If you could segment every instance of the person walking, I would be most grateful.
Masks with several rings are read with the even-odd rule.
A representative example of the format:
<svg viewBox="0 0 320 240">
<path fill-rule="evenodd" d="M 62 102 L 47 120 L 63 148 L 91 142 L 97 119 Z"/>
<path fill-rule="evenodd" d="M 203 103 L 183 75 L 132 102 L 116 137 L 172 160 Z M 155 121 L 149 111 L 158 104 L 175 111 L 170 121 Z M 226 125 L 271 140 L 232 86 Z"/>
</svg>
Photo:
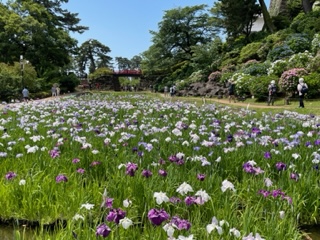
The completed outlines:
<svg viewBox="0 0 320 240">
<path fill-rule="evenodd" d="M 52 97 L 55 97 L 57 95 L 56 91 L 56 87 L 54 86 L 53 85 L 51 89 L 52 95 Z"/>
<path fill-rule="evenodd" d="M 167 97 L 168 95 L 168 86 L 164 86 L 164 96 Z"/>
<path fill-rule="evenodd" d="M 29 98 L 29 92 L 27 88 L 25 86 L 24 89 L 22 91 L 23 98 L 24 102 L 28 102 Z"/>
<path fill-rule="evenodd" d="M 269 85 L 268 88 L 268 105 L 269 107 L 271 103 L 272 107 L 274 105 L 275 97 L 277 90 L 275 82 L 275 80 L 272 80 Z"/>
<path fill-rule="evenodd" d="M 60 87 L 58 85 L 56 88 L 56 95 L 59 96 L 60 94 Z"/>
<path fill-rule="evenodd" d="M 230 104 L 233 99 L 234 103 L 236 103 L 235 92 L 235 84 L 231 79 L 227 82 L 229 82 L 228 88 L 229 102 Z"/>
<path fill-rule="evenodd" d="M 304 97 L 308 90 L 308 87 L 306 83 L 305 83 L 303 78 L 299 78 L 299 82 L 297 86 L 298 94 L 299 92 L 299 108 L 304 108 Z"/>
</svg>

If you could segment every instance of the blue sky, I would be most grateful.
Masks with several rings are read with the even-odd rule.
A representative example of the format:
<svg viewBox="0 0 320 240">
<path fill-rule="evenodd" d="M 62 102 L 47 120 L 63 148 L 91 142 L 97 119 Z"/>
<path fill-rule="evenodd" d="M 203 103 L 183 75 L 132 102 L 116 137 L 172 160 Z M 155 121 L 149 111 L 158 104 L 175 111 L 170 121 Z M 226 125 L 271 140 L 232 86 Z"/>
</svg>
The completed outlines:
<svg viewBox="0 0 320 240">
<path fill-rule="evenodd" d="M 158 23 L 161 22 L 165 11 L 175 8 L 195 5 L 206 4 L 211 7 L 216 0 L 93 0 L 89 1 L 85 0 L 71 0 L 63 6 L 73 13 L 78 13 L 81 20 L 80 24 L 89 27 L 89 30 L 82 34 L 73 34 L 71 35 L 79 41 L 79 45 L 90 39 L 95 39 L 107 46 L 112 50 L 109 54 L 112 58 L 119 57 L 124 57 L 130 59 L 134 56 L 146 51 L 152 44 L 151 40 L 152 36 L 149 32 L 151 30 L 158 31 Z M 268 7 L 270 0 L 265 0 Z"/>
</svg>

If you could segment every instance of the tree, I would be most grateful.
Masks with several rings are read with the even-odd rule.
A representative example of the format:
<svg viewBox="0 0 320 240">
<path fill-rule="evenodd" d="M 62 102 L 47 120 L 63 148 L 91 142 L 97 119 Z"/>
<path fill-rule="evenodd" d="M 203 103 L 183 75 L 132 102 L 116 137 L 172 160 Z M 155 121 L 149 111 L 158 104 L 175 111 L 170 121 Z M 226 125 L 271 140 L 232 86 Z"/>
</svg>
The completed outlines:
<svg viewBox="0 0 320 240">
<path fill-rule="evenodd" d="M 134 69 L 140 69 L 140 65 L 142 60 L 142 57 L 140 56 L 136 56 L 138 55 L 135 56 L 130 60 L 131 64 L 131 68 Z"/>
<path fill-rule="evenodd" d="M 247 40 L 249 36 L 254 22 L 261 13 L 260 5 L 256 4 L 256 0 L 219 0 L 215 6 L 218 10 L 219 17 L 222 18 L 220 22 L 221 26 L 225 31 L 229 40 L 233 40 L 240 36 L 244 34 Z"/>
<path fill-rule="evenodd" d="M 209 16 L 205 9 L 206 5 L 197 5 L 192 7 L 179 8 L 166 11 L 164 16 L 162 22 L 159 23 L 159 32 L 150 32 L 153 36 L 153 40 L 154 44 L 162 47 L 165 53 L 174 57 L 178 60 L 189 60 L 192 56 L 192 46 L 200 44 L 204 44 L 212 40 L 214 36 L 214 30 L 209 20 Z"/>
<path fill-rule="evenodd" d="M 131 65 L 132 65 L 131 61 L 127 58 L 121 57 L 115 57 L 116 65 L 117 65 L 119 70 L 130 69 L 131 69 Z"/>
<path fill-rule="evenodd" d="M 52 1 L 46 0 L 17 0 L 15 1 L 8 1 L 6 5 L 0 3 L 0 7 L 3 13 L 0 18 L 0 53 L 7 53 L 0 56 L 0 61 L 11 63 L 19 60 L 19 56 L 23 55 L 25 59 L 28 59 L 36 69 L 38 76 L 43 76 L 48 70 L 63 66 L 69 63 L 70 57 L 70 53 L 75 50 L 77 44 L 76 40 L 70 37 L 69 32 L 71 31 L 81 33 L 89 28 L 78 25 L 80 20 L 77 16 L 77 14 L 73 14 L 61 8 L 61 3 L 67 3 L 69 0 L 56 0 Z"/>
<path fill-rule="evenodd" d="M 96 69 L 96 68 L 100 68 L 105 67 L 109 68 L 111 67 L 111 63 L 112 58 L 110 56 L 106 55 L 111 51 L 110 48 L 104 45 L 97 40 L 91 39 L 86 41 L 79 47 L 78 51 L 77 60 L 79 68 L 79 71 L 83 73 L 88 69 L 89 73 L 93 73 Z"/>
<path fill-rule="evenodd" d="M 264 0 L 259 0 L 259 3 L 261 8 L 262 16 L 263 14 L 264 23 L 269 32 L 272 33 L 275 31 L 275 27 L 273 23 Z"/>
<path fill-rule="evenodd" d="M 201 46 L 210 42 L 216 36 L 216 32 L 211 23 L 209 12 L 206 5 L 198 5 L 190 7 L 178 8 L 166 11 L 162 20 L 158 25 L 159 27 L 159 32 L 151 31 L 153 45 L 146 51 L 142 55 L 143 59 L 141 64 L 144 76 L 148 76 L 154 80 L 152 81 L 161 82 L 165 77 L 167 82 L 170 82 L 174 79 L 183 79 L 190 75 L 193 71 L 193 65 L 191 64 L 195 46 Z"/>
</svg>

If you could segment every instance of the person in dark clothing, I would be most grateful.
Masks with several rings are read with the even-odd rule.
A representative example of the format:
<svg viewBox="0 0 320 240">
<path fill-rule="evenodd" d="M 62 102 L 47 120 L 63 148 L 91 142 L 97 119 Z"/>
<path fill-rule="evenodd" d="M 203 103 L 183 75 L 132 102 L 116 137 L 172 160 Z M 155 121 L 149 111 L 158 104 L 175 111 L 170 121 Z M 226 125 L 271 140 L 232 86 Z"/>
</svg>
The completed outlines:
<svg viewBox="0 0 320 240">
<path fill-rule="evenodd" d="M 299 81 L 299 85 L 298 83 L 297 88 L 299 96 L 299 108 L 304 108 L 304 97 L 306 93 L 306 90 L 304 89 L 308 89 L 308 87 L 306 83 L 305 83 L 303 78 L 300 78 Z"/>
<path fill-rule="evenodd" d="M 269 104 L 274 105 L 275 98 L 276 92 L 276 87 L 275 80 L 272 80 L 269 85 L 268 88 L 268 106 L 269 106 L 271 105 Z"/>
<path fill-rule="evenodd" d="M 236 102 L 235 93 L 235 84 L 231 79 L 227 82 L 229 82 L 228 88 L 229 102 L 230 104 L 232 100 L 235 102 Z"/>
</svg>

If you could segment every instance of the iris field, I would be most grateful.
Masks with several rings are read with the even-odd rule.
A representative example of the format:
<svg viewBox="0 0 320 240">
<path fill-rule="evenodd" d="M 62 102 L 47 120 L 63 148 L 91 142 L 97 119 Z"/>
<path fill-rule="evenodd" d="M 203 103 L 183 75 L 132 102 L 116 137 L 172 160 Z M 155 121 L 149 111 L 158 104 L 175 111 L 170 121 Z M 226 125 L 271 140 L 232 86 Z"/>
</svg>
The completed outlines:
<svg viewBox="0 0 320 240">
<path fill-rule="evenodd" d="M 280 113 L 257 113 L 246 108 L 238 109 L 216 104 L 198 104 L 168 99 L 154 98 L 141 94 L 124 95 L 112 93 L 68 97 L 46 101 L 31 102 L 27 104 L 3 106 L 0 118 L 0 219 L 7 222 L 23 222 L 27 228 L 36 222 L 39 226 L 34 230 L 34 239 L 178 239 L 242 239 L 246 240 L 303 239 L 302 226 L 318 224 L 319 219 L 320 193 L 319 180 L 320 142 L 320 117 L 312 115 L 305 115 L 286 110 Z M 24 233 L 16 230 L 16 239 L 24 239 Z"/>
</svg>

